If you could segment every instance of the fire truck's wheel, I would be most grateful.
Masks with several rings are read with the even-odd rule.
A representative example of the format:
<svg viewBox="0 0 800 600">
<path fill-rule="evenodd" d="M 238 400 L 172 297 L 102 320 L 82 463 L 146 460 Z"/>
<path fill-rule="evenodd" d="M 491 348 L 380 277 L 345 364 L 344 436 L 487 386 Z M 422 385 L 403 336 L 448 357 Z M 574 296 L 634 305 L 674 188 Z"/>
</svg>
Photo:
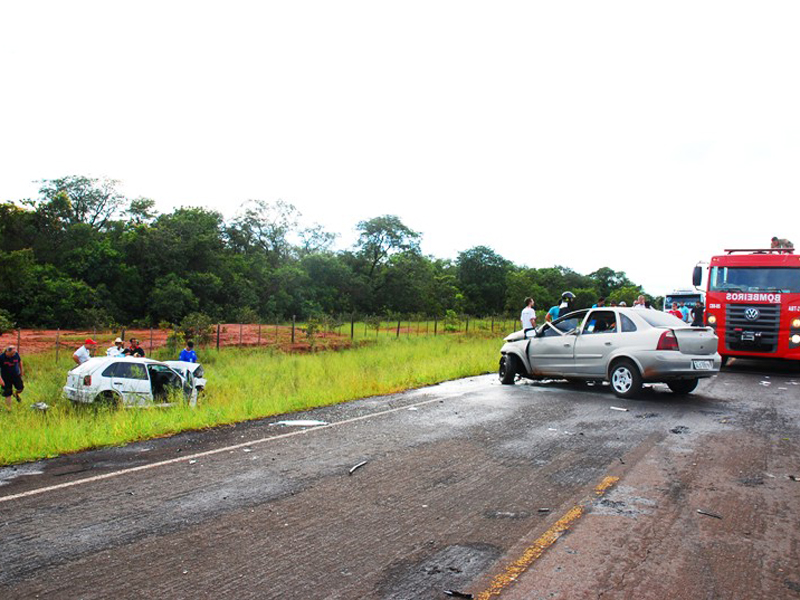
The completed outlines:
<svg viewBox="0 0 800 600">
<path fill-rule="evenodd" d="M 613 364 L 610 371 L 609 379 L 615 395 L 621 398 L 632 398 L 639 394 L 642 388 L 642 378 L 636 365 L 631 361 L 627 359 L 621 359 Z"/>
<path fill-rule="evenodd" d="M 499 371 L 499 377 L 502 384 L 514 384 L 517 372 L 518 372 L 519 360 L 515 354 L 508 354 L 500 358 Z"/>
<path fill-rule="evenodd" d="M 696 377 L 695 379 L 682 380 L 672 381 L 667 383 L 668 386 L 673 393 L 682 395 L 691 393 L 697 386 L 699 381 Z"/>
</svg>

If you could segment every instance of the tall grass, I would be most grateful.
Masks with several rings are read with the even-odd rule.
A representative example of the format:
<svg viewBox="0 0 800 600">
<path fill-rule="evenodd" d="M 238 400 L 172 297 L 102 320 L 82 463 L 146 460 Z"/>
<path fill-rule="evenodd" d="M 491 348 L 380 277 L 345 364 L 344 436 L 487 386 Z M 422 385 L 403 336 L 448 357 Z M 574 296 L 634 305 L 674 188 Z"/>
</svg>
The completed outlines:
<svg viewBox="0 0 800 600">
<path fill-rule="evenodd" d="M 209 384 L 196 407 L 181 406 L 168 409 L 135 409 L 111 410 L 72 405 L 60 397 L 69 364 L 63 359 L 57 366 L 51 354 L 25 356 L 26 386 L 23 403 L 8 411 L 0 409 L 0 464 L 11 464 L 84 449 L 120 444 L 195 429 L 236 422 L 337 403 L 368 396 L 389 393 L 495 370 L 500 345 L 497 338 L 478 336 L 409 337 L 387 338 L 351 350 L 300 355 L 248 349 L 206 353 L 201 357 Z M 30 410 L 30 405 L 40 400 L 51 407 L 46 413 Z"/>
</svg>

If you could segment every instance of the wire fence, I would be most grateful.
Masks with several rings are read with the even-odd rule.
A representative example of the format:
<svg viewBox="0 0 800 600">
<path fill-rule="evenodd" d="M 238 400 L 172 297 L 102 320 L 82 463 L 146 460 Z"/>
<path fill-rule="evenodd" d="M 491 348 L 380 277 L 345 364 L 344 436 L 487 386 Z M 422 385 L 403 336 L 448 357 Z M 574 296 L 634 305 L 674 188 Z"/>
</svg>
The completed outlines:
<svg viewBox="0 0 800 600">
<path fill-rule="evenodd" d="M 194 340 L 196 349 L 200 351 L 220 351 L 232 348 L 267 348 L 290 352 L 306 352 L 321 349 L 338 349 L 371 340 L 430 336 L 467 335 L 505 336 L 519 328 L 519 321 L 509 316 L 485 317 L 426 317 L 415 319 L 392 318 L 384 316 L 356 317 L 325 317 L 300 321 L 296 319 L 259 323 L 217 323 L 203 336 Z M 94 355 L 104 355 L 107 348 L 113 347 L 115 338 L 120 338 L 127 345 L 135 338 L 148 356 L 155 354 L 163 355 L 167 351 L 179 353 L 185 340 L 175 335 L 176 330 L 171 328 L 120 327 L 105 329 L 19 329 L 0 336 L 0 347 L 15 345 L 20 353 L 35 353 L 54 352 L 55 360 L 70 360 L 71 354 L 89 338 L 98 343 Z"/>
</svg>

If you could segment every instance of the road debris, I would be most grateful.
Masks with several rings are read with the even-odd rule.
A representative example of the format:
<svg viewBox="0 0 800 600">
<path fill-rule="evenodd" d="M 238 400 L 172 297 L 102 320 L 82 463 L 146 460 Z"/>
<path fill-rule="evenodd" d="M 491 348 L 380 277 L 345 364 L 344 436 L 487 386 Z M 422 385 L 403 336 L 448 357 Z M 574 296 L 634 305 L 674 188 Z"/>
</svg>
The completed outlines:
<svg viewBox="0 0 800 600">
<path fill-rule="evenodd" d="M 674 428 L 670 429 L 670 432 L 676 434 L 682 434 L 687 433 L 691 430 L 686 426 L 680 425 Z"/>
<path fill-rule="evenodd" d="M 612 406 L 609 408 L 612 410 L 627 412 L 629 412 L 629 410 L 630 409 L 618 407 Z"/>
<path fill-rule="evenodd" d="M 623 457 L 618 457 L 618 458 L 620 462 L 620 463 L 624 465 L 625 463 L 623 459 L 621 458 Z"/>
<path fill-rule="evenodd" d="M 548 428 L 548 431 L 558 431 L 558 429 L 556 428 Z"/>
<path fill-rule="evenodd" d="M 33 404 L 29 407 L 33 410 L 37 410 L 42 412 L 46 412 L 50 407 L 50 406 L 43 402 L 37 402 Z"/>
<path fill-rule="evenodd" d="M 551 512 L 551 509 L 549 508 L 539 508 L 538 511 L 540 513 L 547 513 Z"/>
<path fill-rule="evenodd" d="M 771 384 L 771 382 L 769 381 L 762 381 L 758 384 L 764 387 L 769 387 Z"/>
<path fill-rule="evenodd" d="M 353 466 L 349 471 L 349 475 L 351 475 L 358 469 L 362 467 L 367 464 L 368 461 L 363 461 Z"/>
<path fill-rule="evenodd" d="M 326 425 L 328 424 L 327 422 L 318 420 L 284 420 L 271 424 L 274 425 L 290 426 L 303 427 L 310 427 Z"/>
<path fill-rule="evenodd" d="M 196 464 L 197 462 L 197 460 L 196 460 L 192 459 L 194 460 L 189 460 L 188 463 L 190 465 Z"/>
<path fill-rule="evenodd" d="M 444 593 L 449 596 L 460 598 L 468 599 L 472 599 L 475 597 L 470 593 L 466 593 L 455 590 L 444 590 Z"/>
<path fill-rule="evenodd" d="M 722 516 L 718 514 L 700 509 L 697 509 L 697 513 L 718 519 L 722 519 Z"/>
<path fill-rule="evenodd" d="M 419 408 L 415 406 L 412 406 L 407 409 L 410 411 L 415 411 L 419 410 Z"/>
<path fill-rule="evenodd" d="M 794 475 L 787 475 L 787 476 L 790 480 L 795 481 L 795 482 L 800 481 L 800 478 Z"/>
</svg>

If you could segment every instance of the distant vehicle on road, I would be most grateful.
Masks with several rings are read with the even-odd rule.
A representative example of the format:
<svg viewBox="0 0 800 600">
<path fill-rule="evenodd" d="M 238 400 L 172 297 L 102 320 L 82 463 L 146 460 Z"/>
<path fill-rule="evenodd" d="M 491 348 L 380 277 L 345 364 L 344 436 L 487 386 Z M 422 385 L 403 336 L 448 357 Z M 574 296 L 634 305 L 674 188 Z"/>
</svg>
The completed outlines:
<svg viewBox="0 0 800 600">
<path fill-rule="evenodd" d="M 191 404 L 196 403 L 197 391 L 191 373 L 183 376 L 163 362 L 145 358 L 121 357 L 99 357 L 92 358 L 71 370 L 67 376 L 67 382 L 63 390 L 65 397 L 73 402 L 103 404 L 115 407 L 171 406 L 176 403 L 175 399 L 179 398 Z"/>
<path fill-rule="evenodd" d="M 521 331 L 507 336 L 501 351 L 499 375 L 503 384 L 513 384 L 517 375 L 531 379 L 560 378 L 579 380 L 609 381 L 616 396 L 626 398 L 637 396 L 645 382 L 664 382 L 675 393 L 684 394 L 692 392 L 701 378 L 711 377 L 720 371 L 721 359 L 717 351 L 717 338 L 711 328 L 691 327 L 676 317 L 660 311 L 617 307 L 589 309 L 572 312 L 550 323 L 546 323 L 538 328 L 534 337 L 525 339 Z"/>
<path fill-rule="evenodd" d="M 704 304 L 704 295 L 702 291 L 694 290 L 678 289 L 672 291 L 664 297 L 664 302 L 661 309 L 665 312 L 669 312 L 671 310 L 673 302 L 684 305 L 690 309 L 699 301 Z"/>
</svg>

